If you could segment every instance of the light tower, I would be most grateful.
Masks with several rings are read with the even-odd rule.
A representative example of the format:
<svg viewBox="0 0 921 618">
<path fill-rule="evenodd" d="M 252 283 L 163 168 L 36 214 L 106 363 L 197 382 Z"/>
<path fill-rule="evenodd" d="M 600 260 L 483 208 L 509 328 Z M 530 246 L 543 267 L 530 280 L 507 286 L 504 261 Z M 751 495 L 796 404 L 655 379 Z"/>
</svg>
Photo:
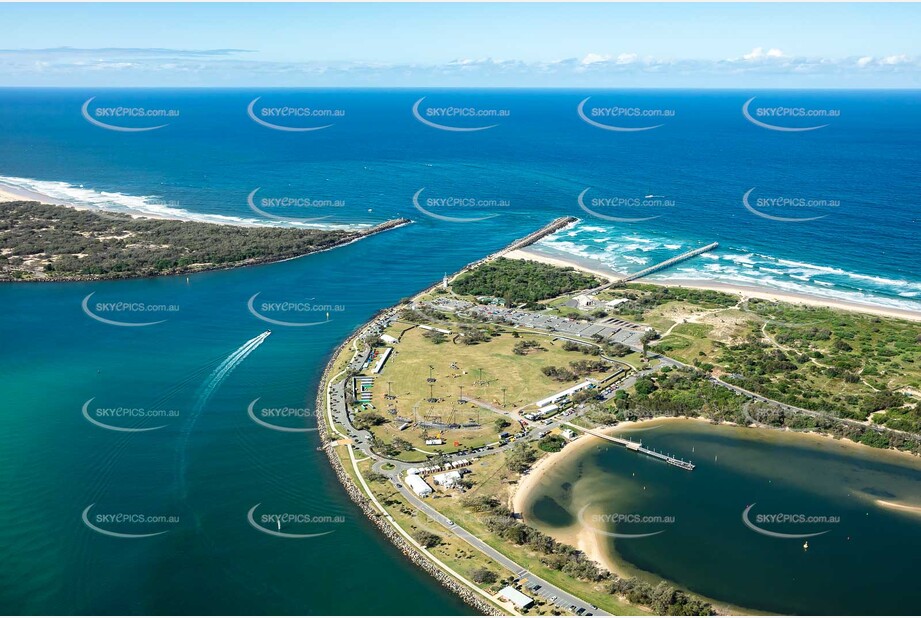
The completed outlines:
<svg viewBox="0 0 921 618">
<path fill-rule="evenodd" d="M 446 272 L 445 272 L 443 276 L 442 288 L 445 290 L 449 289 L 448 288 L 448 280 Z"/>
</svg>

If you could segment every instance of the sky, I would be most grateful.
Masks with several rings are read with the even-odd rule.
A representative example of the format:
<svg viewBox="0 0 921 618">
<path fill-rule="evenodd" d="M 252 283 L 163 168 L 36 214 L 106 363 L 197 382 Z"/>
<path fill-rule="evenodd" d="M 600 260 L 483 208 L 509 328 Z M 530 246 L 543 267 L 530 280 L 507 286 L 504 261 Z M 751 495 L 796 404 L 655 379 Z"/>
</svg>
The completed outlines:
<svg viewBox="0 0 921 618">
<path fill-rule="evenodd" d="M 556 87 L 612 87 L 921 88 L 921 4 L 560 4 L 247 4 L 4 4 L 0 4 L 0 86 L 127 86 Z"/>
</svg>

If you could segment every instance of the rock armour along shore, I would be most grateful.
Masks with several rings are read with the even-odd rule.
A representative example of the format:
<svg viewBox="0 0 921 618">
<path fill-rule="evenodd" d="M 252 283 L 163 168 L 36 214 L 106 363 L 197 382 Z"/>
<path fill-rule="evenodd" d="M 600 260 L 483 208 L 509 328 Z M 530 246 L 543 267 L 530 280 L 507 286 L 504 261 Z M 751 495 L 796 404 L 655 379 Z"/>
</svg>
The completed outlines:
<svg viewBox="0 0 921 618">
<path fill-rule="evenodd" d="M 380 530 L 407 558 L 434 578 L 443 586 L 456 594 L 466 603 L 484 615 L 500 616 L 504 614 L 473 592 L 466 586 L 457 581 L 447 574 L 397 532 L 374 508 L 369 500 L 346 472 L 335 448 L 331 446 L 331 428 L 327 426 L 326 403 L 325 398 L 333 364 L 342 351 L 365 325 L 363 325 L 338 346 L 324 369 L 316 401 L 316 411 L 320 429 L 319 433 L 323 449 L 326 453 L 337 477 L 351 499 Z"/>
</svg>

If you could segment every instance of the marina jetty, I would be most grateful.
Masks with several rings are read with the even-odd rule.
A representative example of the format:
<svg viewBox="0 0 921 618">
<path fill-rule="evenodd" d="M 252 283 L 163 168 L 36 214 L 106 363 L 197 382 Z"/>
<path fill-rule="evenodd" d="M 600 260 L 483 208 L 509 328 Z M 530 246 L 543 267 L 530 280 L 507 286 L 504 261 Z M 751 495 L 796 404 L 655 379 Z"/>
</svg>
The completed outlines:
<svg viewBox="0 0 921 618">
<path fill-rule="evenodd" d="M 626 439 L 608 435 L 570 423 L 563 423 L 571 428 L 625 447 L 629 450 L 647 455 L 656 459 L 662 460 L 668 464 L 690 471 L 694 470 L 695 464 L 688 461 L 665 454 L 643 446 L 641 442 L 635 442 Z"/>
</svg>

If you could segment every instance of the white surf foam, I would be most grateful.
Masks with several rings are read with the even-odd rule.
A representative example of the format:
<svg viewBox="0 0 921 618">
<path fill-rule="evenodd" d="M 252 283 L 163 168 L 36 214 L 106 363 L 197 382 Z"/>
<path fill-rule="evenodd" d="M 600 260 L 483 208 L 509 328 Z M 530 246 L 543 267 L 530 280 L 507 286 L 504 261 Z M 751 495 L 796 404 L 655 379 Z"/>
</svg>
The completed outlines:
<svg viewBox="0 0 921 618">
<path fill-rule="evenodd" d="M 291 227 L 321 229 L 358 229 L 369 227 L 371 224 L 334 224 L 304 223 L 293 221 L 268 221 L 258 218 L 193 212 L 165 202 L 160 196 L 150 195 L 132 195 L 119 192 L 103 191 L 58 181 L 50 181 L 16 177 L 0 176 L 0 186 L 6 186 L 13 194 L 22 193 L 24 199 L 35 199 L 58 205 L 70 206 L 79 209 L 113 212 L 142 217 L 243 226 L 274 227 Z"/>
</svg>

